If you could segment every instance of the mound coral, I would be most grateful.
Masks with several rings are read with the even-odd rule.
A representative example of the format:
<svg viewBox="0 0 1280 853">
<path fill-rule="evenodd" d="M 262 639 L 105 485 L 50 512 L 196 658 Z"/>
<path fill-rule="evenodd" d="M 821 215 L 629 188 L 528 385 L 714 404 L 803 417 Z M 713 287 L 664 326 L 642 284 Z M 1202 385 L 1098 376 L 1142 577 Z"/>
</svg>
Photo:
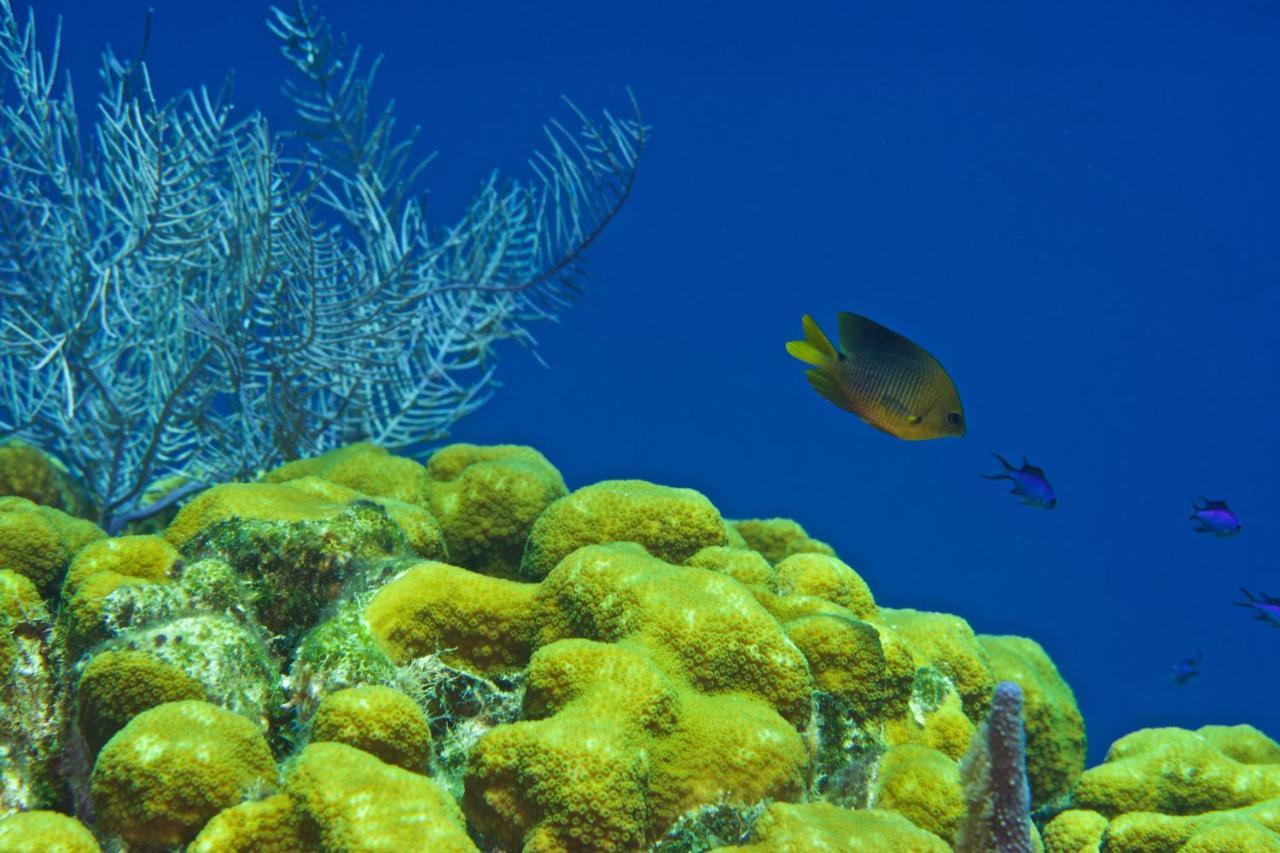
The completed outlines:
<svg viewBox="0 0 1280 853">
<path fill-rule="evenodd" d="M 106 535 L 92 523 L 68 515 L 56 509 L 38 505 L 22 497 L 0 497 L 0 566 L 28 577 L 43 594 L 48 594 L 59 584 L 71 558 L 82 546 Z"/>
<path fill-rule="evenodd" d="M 71 516 L 90 517 L 94 510 L 86 492 L 61 462 L 38 448 L 20 440 L 9 438 L 0 443 L 0 495 L 17 496 L 46 507 L 59 510 Z"/>
<path fill-rule="evenodd" d="M 427 720 L 418 705 L 405 694 L 384 686 L 370 685 L 337 691 L 326 696 L 321 702 L 312 723 L 311 742 L 328 741 L 342 743 L 361 749 L 386 763 L 419 773 L 427 772 L 431 753 L 431 738 Z"/>
<path fill-rule="evenodd" d="M 731 522 L 734 532 L 743 539 L 743 546 L 759 553 L 772 564 L 777 564 L 787 557 L 799 553 L 812 553 L 835 556 L 834 550 L 826 543 L 813 539 L 797 521 L 784 518 L 750 519 Z"/>
<path fill-rule="evenodd" d="M 157 849 L 190 842 L 208 820 L 221 810 L 239 802 L 246 794 L 272 786 L 277 776 L 275 762 L 261 731 L 247 719 L 204 701 L 169 702 L 138 714 L 103 746 L 92 769 L 92 794 L 103 825 L 140 850 Z"/>
<path fill-rule="evenodd" d="M 537 586 L 479 575 L 444 563 L 430 562 L 414 565 L 382 587 L 364 608 L 364 620 L 392 660 L 400 665 L 440 650 L 448 650 L 445 659 L 481 673 L 520 670 L 528 661 L 532 648 L 534 630 L 532 609 Z"/>
<path fill-rule="evenodd" d="M 961 780 L 982 762 L 957 763 L 977 744 L 992 758 L 1005 718 L 996 683 L 1023 696 L 1025 763 L 1047 850 L 1266 849 L 1278 833 L 1280 746 L 1248 726 L 1140 732 L 1116 743 L 1106 763 L 1083 773 L 1084 730 L 1074 697 L 1043 648 L 1026 638 L 977 636 L 959 616 L 884 607 L 858 572 L 789 519 L 729 522 L 699 493 L 635 481 L 606 481 L 568 492 L 556 468 L 529 447 L 457 445 L 440 449 L 423 465 L 367 444 L 278 467 L 262 482 L 219 485 L 190 500 L 161 534 L 114 537 L 21 499 L 0 499 L 15 570 L 0 568 L 0 664 L 6 673 L 0 744 L 5 811 L 81 803 L 103 845 L 144 850 L 187 844 L 194 851 L 403 849 L 652 850 L 665 853 L 736 843 L 760 850 L 863 849 L 943 850 L 973 844 L 964 817 Z M 79 824 L 53 820 L 48 831 L 76 834 Z"/>
<path fill-rule="evenodd" d="M 1068 798 L 1072 785 L 1084 769 L 1086 748 L 1084 724 L 1071 690 L 1041 646 L 1033 640 L 1021 637 L 979 635 L 978 640 L 987 657 L 994 678 L 1016 682 L 1022 690 L 1027 747 L 1027 770 L 1034 808 L 1062 803 Z"/>
<path fill-rule="evenodd" d="M 795 804 L 777 803 L 770 806 L 756 824 L 747 844 L 731 849 L 769 853 L 776 851 L 863 850 L 891 850 L 915 853 L 947 853 L 952 849 L 945 841 L 915 825 L 895 812 L 878 809 L 842 809 L 826 803 Z"/>
<path fill-rule="evenodd" d="M 519 578 L 521 561 L 532 525 L 548 506 L 568 493 L 560 472 L 533 448 L 514 445 L 485 446 L 454 444 L 436 451 L 426 463 L 429 480 L 429 505 L 442 526 L 451 563 L 480 573 L 513 579 Z"/>
<path fill-rule="evenodd" d="M 653 556 L 671 563 L 681 564 L 702 548 L 727 544 L 726 526 L 715 507 L 702 495 L 694 490 L 661 486 L 637 480 L 610 480 L 583 487 L 553 502 L 533 523 L 519 570 L 525 579 L 540 580 L 547 576 L 560 560 L 581 546 L 615 542 L 636 542 Z"/>
<path fill-rule="evenodd" d="M 0 850 L 16 853 L 100 853 L 101 849 L 91 832 L 76 819 L 53 811 L 37 810 L 19 812 L 0 819 Z"/>
<path fill-rule="evenodd" d="M 332 851 L 382 850 L 428 850 L 448 853 L 478 850 L 467 835 L 462 813 L 448 793 L 431 779 L 385 763 L 359 749 L 339 743 L 313 743 L 286 770 L 283 787 L 319 839 L 321 849 Z"/>
<path fill-rule="evenodd" d="M 81 674 L 77 688 L 78 708 L 78 724 L 91 752 L 94 756 L 109 739 L 139 713 L 167 702 L 187 700 L 206 700 L 206 694 L 202 685 L 179 668 L 144 651 L 123 650 L 114 652 L 108 650 L 94 656 Z"/>
<path fill-rule="evenodd" d="M 260 610 L 263 624 L 290 646 L 317 621 L 326 607 L 336 602 L 348 585 L 364 586 L 368 573 L 383 569 L 389 557 L 444 556 L 443 534 L 429 510 L 385 498 L 377 502 L 351 489 L 313 476 L 281 483 L 229 484 L 206 490 L 181 509 L 164 534 L 187 558 L 216 557 L 230 563 L 250 587 L 252 601 L 271 603 Z"/>
</svg>

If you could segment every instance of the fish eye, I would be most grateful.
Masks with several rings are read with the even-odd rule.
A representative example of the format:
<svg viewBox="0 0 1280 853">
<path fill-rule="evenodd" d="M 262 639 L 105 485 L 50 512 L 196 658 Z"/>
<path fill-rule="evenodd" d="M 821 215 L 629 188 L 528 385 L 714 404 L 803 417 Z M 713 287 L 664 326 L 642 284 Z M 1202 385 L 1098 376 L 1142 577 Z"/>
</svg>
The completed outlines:
<svg viewBox="0 0 1280 853">
<path fill-rule="evenodd" d="M 947 414 L 947 423 L 953 426 L 959 426 L 961 422 L 961 413 L 953 411 Z"/>
</svg>

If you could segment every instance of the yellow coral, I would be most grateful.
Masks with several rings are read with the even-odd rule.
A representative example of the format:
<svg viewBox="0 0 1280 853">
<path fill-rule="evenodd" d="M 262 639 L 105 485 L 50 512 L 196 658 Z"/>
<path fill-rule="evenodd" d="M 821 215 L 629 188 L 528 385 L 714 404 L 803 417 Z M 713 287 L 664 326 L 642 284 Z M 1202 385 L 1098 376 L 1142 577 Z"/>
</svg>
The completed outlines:
<svg viewBox="0 0 1280 853">
<path fill-rule="evenodd" d="M 965 810 L 965 802 L 957 762 L 936 750 L 913 744 L 904 744 L 891 747 L 880 759 L 871 798 L 871 806 L 898 812 L 916 825 L 952 843 Z"/>
<path fill-rule="evenodd" d="M 732 850 L 752 851 L 756 853 L 810 853 L 814 851 L 864 851 L 868 853 L 891 851 L 898 853 L 949 853 L 951 847 L 939 837 L 916 826 L 897 813 L 880 809 L 846 809 L 822 802 L 802 804 L 775 803 L 770 806 L 756 823 L 748 844 L 735 848 L 720 848 L 714 853 L 728 853 Z"/>
<path fill-rule="evenodd" d="M 886 661 L 879 634 L 874 626 L 850 616 L 839 616 L 822 614 L 794 619 L 783 624 L 787 634 L 805 656 L 813 676 L 815 688 L 830 693 L 852 710 L 861 721 L 881 717 L 891 693 Z"/>
<path fill-rule="evenodd" d="M 665 668 L 705 693 L 740 691 L 764 699 L 785 718 L 799 725 L 809 717 L 812 684 L 804 657 L 746 587 L 717 572 L 666 564 L 632 543 L 583 547 L 562 561 L 542 583 L 537 594 L 538 644 L 544 644 L 561 638 L 578 637 L 613 642 L 629 637 L 644 643 Z"/>
<path fill-rule="evenodd" d="M 168 579 L 179 556 L 177 550 L 161 537 L 153 535 L 131 535 L 97 540 L 87 545 L 76 554 L 67 569 L 62 586 L 62 599 L 72 598 L 81 583 L 97 572 L 108 571 L 124 576 L 151 581 L 163 581 Z"/>
<path fill-rule="evenodd" d="M 912 707 L 907 715 L 888 720 L 884 723 L 883 736 L 886 743 L 891 745 L 906 744 L 917 744 L 934 749 L 954 760 L 959 761 L 967 752 L 975 727 L 965 713 L 959 696 L 952 688 L 944 691 L 940 701 L 931 701 L 921 704 L 918 696 L 913 695 Z M 923 688 L 924 693 L 932 690 L 930 686 Z"/>
<path fill-rule="evenodd" d="M 772 564 L 776 564 L 789 556 L 799 553 L 812 553 L 835 556 L 834 550 L 825 543 L 811 538 L 798 522 L 787 518 L 771 518 L 767 519 L 750 519 L 731 522 L 732 527 L 745 542 L 747 547 L 759 552 Z"/>
<path fill-rule="evenodd" d="M 61 578 L 71 554 L 54 526 L 35 503 L 21 498 L 0 498 L 0 565 L 27 577 L 43 592 L 50 592 Z"/>
<path fill-rule="evenodd" d="M 479 446 L 468 444 L 453 444 L 436 451 L 427 462 L 427 471 L 430 477 L 429 505 L 443 527 L 451 563 L 482 573 L 507 578 L 518 577 L 521 558 L 534 521 L 552 502 L 566 495 L 567 490 L 559 472 L 535 449 L 516 445 Z"/>
<path fill-rule="evenodd" d="M 1253 726 L 1247 725 L 1224 726 L 1220 725 L 1205 725 L 1196 730 L 1198 734 L 1225 755 L 1244 764 L 1280 764 L 1280 745 Z"/>
<path fill-rule="evenodd" d="M 367 442 L 358 442 L 315 457 L 288 462 L 262 476 L 262 482 L 282 483 L 307 477 L 317 477 L 372 497 L 389 498 L 406 503 L 427 506 L 429 483 L 427 471 L 421 464 L 411 459 L 390 454 L 387 450 Z"/>
<path fill-rule="evenodd" d="M 680 814 L 704 804 L 720 802 L 748 805 L 762 799 L 796 799 L 802 795 L 809 755 L 800 734 L 765 703 L 746 695 L 702 695 L 665 670 L 643 642 L 602 643 L 570 638 L 547 645 L 535 653 L 528 672 L 525 721 L 497 727 L 482 737 L 472 752 L 466 773 L 464 806 L 479 831 L 507 846 L 536 850 L 631 850 L 657 838 Z"/>
<path fill-rule="evenodd" d="M 41 505 L 57 509 L 74 516 L 89 516 L 92 511 L 91 503 L 83 488 L 74 482 L 64 464 L 54 457 L 27 443 L 12 438 L 0 443 L 0 494 L 22 497 Z"/>
<path fill-rule="evenodd" d="M 393 661 L 403 664 L 417 657 L 447 650 L 445 662 L 480 673 L 509 672 L 522 668 L 528 660 L 533 638 L 533 603 L 537 586 L 485 576 L 443 563 L 425 562 L 415 565 L 388 583 L 370 600 L 363 613 L 366 623 Z"/>
<path fill-rule="evenodd" d="M 707 696 L 690 690 L 681 697 L 679 721 L 669 736 L 654 740 L 649 785 L 650 822 L 654 827 L 664 829 L 687 811 L 711 803 L 751 804 L 765 800 L 798 801 L 804 794 L 809 755 L 804 741 L 792 726 L 765 704 L 751 697 L 737 695 Z"/>
<path fill-rule="evenodd" d="M 726 546 L 710 546 L 700 550 L 687 560 L 685 564 L 692 567 L 708 569 L 720 572 L 748 586 L 757 585 L 772 590 L 776 580 L 776 570 L 758 553 L 754 551 Z"/>
<path fill-rule="evenodd" d="M 90 831 L 76 819 L 53 811 L 36 810 L 16 813 L 0 819 L 0 850 L 4 853 L 100 853 L 101 849 Z"/>
<path fill-rule="evenodd" d="M 238 520 L 282 522 L 332 521 L 346 511 L 355 502 L 372 499 L 358 491 L 318 477 L 310 476 L 279 483 L 227 483 L 203 491 L 186 504 L 166 529 L 164 537 L 180 549 L 196 536 L 221 521 Z M 430 555 L 443 553 L 443 536 L 433 516 L 425 508 L 388 498 L 374 500 L 401 529 L 409 543 L 419 554 Z"/>
<path fill-rule="evenodd" d="M 431 736 L 427 721 L 420 708 L 404 693 L 384 686 L 366 685 L 337 691 L 328 695 L 321 701 L 313 721 L 311 733 L 312 742 L 329 741 L 343 743 L 370 753 L 384 762 L 418 773 L 427 773 L 431 752 Z"/>
<path fill-rule="evenodd" d="M 1072 809 L 1058 814 L 1045 826 L 1042 838 L 1046 853 L 1097 853 L 1100 848 L 1108 827 L 1108 819 L 1094 811 L 1079 809 Z"/>
<path fill-rule="evenodd" d="M 251 790 L 270 787 L 276 779 L 276 768 L 269 748 L 259 729 L 247 719 L 204 701 L 169 702 L 138 714 L 102 748 L 93 769 L 91 786 L 94 803 L 103 826 L 142 851 L 188 843 L 214 814 L 238 802 Z"/>
<path fill-rule="evenodd" d="M 1271 799 L 1246 808 L 1213 811 L 1195 815 L 1170 815 L 1142 812 L 1120 815 L 1111 821 L 1106 834 L 1106 850 L 1121 853 L 1136 853 L 1155 850 L 1197 850 L 1203 853 L 1236 853 L 1240 851 L 1259 851 L 1280 850 L 1280 799 Z"/>
<path fill-rule="evenodd" d="M 671 563 L 681 564 L 702 548 L 726 544 L 725 526 L 718 512 L 706 497 L 691 489 L 666 487 L 638 480 L 610 480 L 587 486 L 553 502 L 533 523 L 521 564 L 521 575 L 536 580 L 546 577 L 559 561 L 581 546 L 617 542 L 636 542 L 654 556 Z"/>
<path fill-rule="evenodd" d="M 871 593 L 863 579 L 849 566 L 833 556 L 814 553 L 798 553 L 785 558 L 777 564 L 776 592 L 784 595 L 795 594 L 815 596 L 846 608 L 861 619 L 874 619 L 877 614 L 877 608 Z"/>
<path fill-rule="evenodd" d="M 105 743 L 135 716 L 143 711 L 171 701 L 206 699 L 204 687 L 177 667 L 142 651 L 123 650 L 119 651 L 105 651 L 95 655 L 82 673 L 77 687 L 78 723 L 92 754 L 96 754 Z"/>
<path fill-rule="evenodd" d="M 1207 738 L 1194 732 L 1175 728 L 1142 729 L 1122 738 L 1112 745 L 1103 764 L 1086 770 L 1081 776 L 1073 793 L 1073 801 L 1077 807 L 1095 810 L 1108 817 L 1134 812 L 1157 812 L 1167 815 L 1188 815 L 1247 806 L 1260 801 L 1280 796 L 1280 764 L 1244 764 L 1223 753 Z"/>
<path fill-rule="evenodd" d="M 965 714 L 972 720 L 980 720 L 985 717 L 995 682 L 989 667 L 986 654 L 967 622 L 958 616 L 907 609 L 893 609 L 881 608 L 878 621 L 891 628 L 906 640 L 919 665 L 933 667 L 951 680 L 963 701 Z"/>
<path fill-rule="evenodd" d="M 1076 704 L 1074 695 L 1042 647 L 1033 640 L 1024 637 L 980 635 L 977 639 L 986 653 L 991 673 L 998 681 L 1009 680 L 1018 683 L 1022 691 L 1026 737 L 1026 762 L 1034 809 L 1064 799 L 1084 768 L 1086 745 L 1084 722 Z"/>
<path fill-rule="evenodd" d="M 447 853 L 478 850 L 468 837 L 461 811 L 445 790 L 429 778 L 382 762 L 364 751 L 339 743 L 311 743 L 285 770 L 284 789 L 318 831 L 321 849 L 349 851 L 361 850 L 424 851 Z"/>
<path fill-rule="evenodd" d="M 221 811 L 209 821 L 187 849 L 186 853 L 305 853 L 319 849 L 314 827 L 310 826 L 295 802 L 288 795 L 278 794 L 261 800 L 244 802 Z"/>
</svg>

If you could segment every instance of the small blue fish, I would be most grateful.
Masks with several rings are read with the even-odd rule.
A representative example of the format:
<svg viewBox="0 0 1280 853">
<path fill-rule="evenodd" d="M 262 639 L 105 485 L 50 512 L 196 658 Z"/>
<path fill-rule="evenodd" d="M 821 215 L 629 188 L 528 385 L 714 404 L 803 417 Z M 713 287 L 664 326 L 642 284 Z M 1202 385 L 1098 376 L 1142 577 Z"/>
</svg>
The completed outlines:
<svg viewBox="0 0 1280 853">
<path fill-rule="evenodd" d="M 1200 674 L 1200 665 L 1203 659 L 1203 652 L 1198 652 L 1196 656 L 1183 659 L 1174 665 L 1171 678 L 1174 683 L 1180 686 L 1185 684 L 1192 678 Z"/>
<path fill-rule="evenodd" d="M 1262 593 L 1256 596 L 1242 587 L 1241 591 L 1247 601 L 1237 601 L 1231 602 L 1238 606 L 1249 608 L 1255 611 L 1254 618 L 1265 622 L 1274 627 L 1280 628 L 1280 598 L 1272 597 Z"/>
<path fill-rule="evenodd" d="M 1224 538 L 1235 536 L 1241 532 L 1242 525 L 1238 517 L 1228 506 L 1226 501 L 1201 498 L 1200 503 L 1192 501 L 1193 511 L 1188 520 L 1196 522 L 1195 532 L 1212 534 L 1217 537 Z"/>
<path fill-rule="evenodd" d="M 979 475 L 986 479 L 1006 479 L 1012 481 L 1013 487 L 1010 493 L 1017 495 L 1023 499 L 1023 505 L 1052 510 L 1056 505 L 1056 496 L 1042 469 L 1033 466 L 1025 459 L 1022 468 L 1015 469 L 1000 454 L 991 453 L 1001 464 L 1004 470 L 996 475 Z"/>
</svg>

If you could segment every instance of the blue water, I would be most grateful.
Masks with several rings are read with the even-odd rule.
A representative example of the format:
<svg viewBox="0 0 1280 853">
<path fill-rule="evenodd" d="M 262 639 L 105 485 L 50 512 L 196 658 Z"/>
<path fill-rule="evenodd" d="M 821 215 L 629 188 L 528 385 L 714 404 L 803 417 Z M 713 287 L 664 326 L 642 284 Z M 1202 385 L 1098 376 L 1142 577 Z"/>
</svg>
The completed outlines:
<svg viewBox="0 0 1280 853">
<path fill-rule="evenodd" d="M 634 197 L 591 256 L 589 290 L 558 324 L 536 327 L 547 370 L 514 345 L 505 351 L 500 395 L 454 433 L 459 441 L 532 443 L 550 457 L 573 487 L 603 478 L 636 477 L 703 490 L 729 517 L 792 515 L 860 570 L 883 605 L 957 612 L 979 632 L 1027 634 L 1042 642 L 1074 689 L 1088 725 L 1091 763 L 1121 734 L 1142 726 L 1249 722 L 1280 736 L 1280 633 L 1229 604 L 1241 586 L 1280 593 L 1276 324 L 1280 310 L 1280 10 L 1275 2 L 1077 3 L 1052 11 L 1026 4 L 656 3 L 565 2 L 478 4 L 365 1 L 323 4 L 336 27 L 385 57 L 380 91 L 440 156 L 424 176 L 439 223 L 448 224 L 492 167 L 520 176 L 563 92 L 587 109 L 626 109 L 624 85 L 633 87 L 653 132 Z M 87 105 L 97 49 L 105 40 L 131 55 L 148 5 L 156 9 L 149 68 L 161 94 L 235 74 L 235 102 L 288 127 L 288 108 L 277 87 L 284 73 L 256 0 L 222 0 L 212 14 L 175 0 L 38 0 L 42 20 L 65 12 L 64 58 Z M 828 329 L 841 309 L 866 314 L 920 341 L 950 369 L 964 401 L 970 431 L 966 439 L 907 444 L 876 432 L 815 396 L 783 346 L 809 311 Z M 1029 511 L 977 473 L 996 470 L 989 450 L 1045 468 L 1061 499 L 1054 512 Z M 1236 540 L 1218 540 L 1189 532 L 1190 497 L 1228 498 L 1247 528 Z M 1181 688 L 1169 680 L 1176 660 L 1203 651 L 1203 674 Z"/>
</svg>

